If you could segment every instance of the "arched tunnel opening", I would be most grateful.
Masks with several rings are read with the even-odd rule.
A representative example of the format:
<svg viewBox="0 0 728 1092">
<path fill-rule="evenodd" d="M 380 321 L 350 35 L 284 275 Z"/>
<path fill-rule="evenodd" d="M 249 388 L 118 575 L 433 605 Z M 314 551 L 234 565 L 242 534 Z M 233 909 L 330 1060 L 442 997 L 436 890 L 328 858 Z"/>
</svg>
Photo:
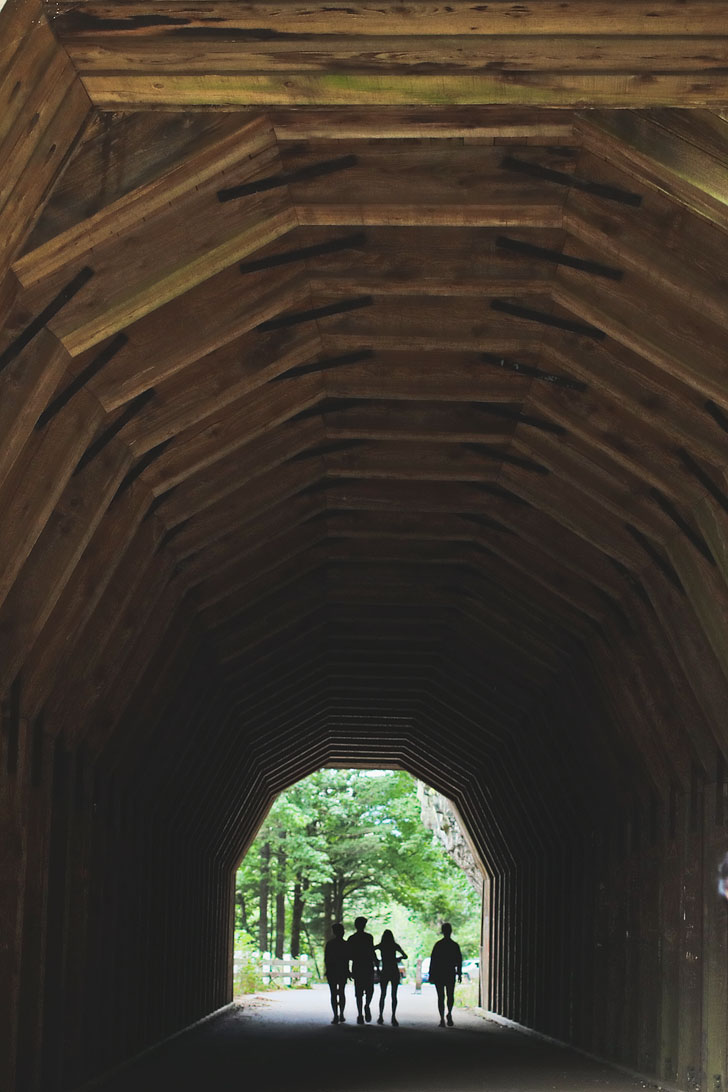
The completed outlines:
<svg viewBox="0 0 728 1092">
<path fill-rule="evenodd" d="M 474 986 L 466 991 L 468 1004 L 479 1004 L 485 874 L 472 851 L 469 836 L 450 801 L 403 770 L 326 767 L 288 787 L 276 800 L 236 870 L 233 981 L 233 999 L 268 986 L 296 986 L 326 979 L 327 944 L 342 925 L 345 938 L 352 934 L 357 916 L 366 917 L 366 930 L 379 944 L 386 929 L 398 945 L 398 979 L 420 987 L 428 980 L 429 958 L 445 921 L 454 929 L 460 949 L 463 981 Z M 376 989 L 376 1002 L 387 999 Z"/>
<path fill-rule="evenodd" d="M 177 0 L 67 4 L 7 0 L 0 12 L 0 1022 L 0 1087 L 15 1092 L 67 1092 L 230 1002 L 235 868 L 277 794 L 322 766 L 406 769 L 454 802 L 488 878 L 484 1007 L 502 1018 L 684 1090 L 723 1089 L 728 1075 L 727 905 L 715 888 L 728 828 L 728 631 L 726 301 L 728 34 L 723 2 L 512 4 L 321 8 L 211 1 L 192 10 Z"/>
</svg>

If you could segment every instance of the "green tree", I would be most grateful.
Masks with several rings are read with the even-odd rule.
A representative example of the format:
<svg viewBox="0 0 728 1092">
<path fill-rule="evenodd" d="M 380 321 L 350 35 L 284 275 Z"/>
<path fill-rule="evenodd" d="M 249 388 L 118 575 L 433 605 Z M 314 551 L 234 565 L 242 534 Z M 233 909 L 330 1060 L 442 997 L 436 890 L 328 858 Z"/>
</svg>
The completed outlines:
<svg viewBox="0 0 728 1092">
<path fill-rule="evenodd" d="M 390 927 L 396 917 L 401 930 L 407 922 L 417 949 L 410 955 L 427 954 L 442 920 L 450 919 L 465 951 L 477 952 L 479 932 L 479 900 L 462 873 L 422 824 L 414 779 L 405 772 L 322 769 L 279 796 L 240 868 L 237 887 L 238 927 L 242 926 L 243 907 L 247 913 L 247 929 L 258 930 L 262 950 L 269 950 L 271 922 L 276 921 L 276 952 L 282 954 L 287 935 L 291 952 L 296 956 L 302 941 L 312 955 L 322 946 L 335 920 L 351 921 L 360 912 L 370 918 L 370 928 Z"/>
</svg>

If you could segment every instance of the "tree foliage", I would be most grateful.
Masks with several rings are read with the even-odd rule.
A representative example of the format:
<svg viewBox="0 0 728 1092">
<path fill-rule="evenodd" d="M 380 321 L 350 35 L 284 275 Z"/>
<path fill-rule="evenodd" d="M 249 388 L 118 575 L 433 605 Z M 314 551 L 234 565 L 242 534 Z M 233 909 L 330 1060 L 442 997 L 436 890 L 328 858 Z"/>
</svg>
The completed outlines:
<svg viewBox="0 0 728 1092">
<path fill-rule="evenodd" d="M 315 956 L 320 951 L 334 921 L 342 920 L 348 929 L 358 913 L 368 917 L 370 931 L 397 924 L 398 936 L 409 947 L 410 955 L 428 954 L 442 919 L 451 921 L 465 951 L 476 955 L 479 935 L 479 900 L 466 878 L 422 824 L 414 779 L 404 772 L 323 769 L 286 791 L 277 799 L 243 862 L 237 876 L 237 926 L 252 936 L 257 935 L 260 949 L 298 954 L 299 949 Z"/>
</svg>

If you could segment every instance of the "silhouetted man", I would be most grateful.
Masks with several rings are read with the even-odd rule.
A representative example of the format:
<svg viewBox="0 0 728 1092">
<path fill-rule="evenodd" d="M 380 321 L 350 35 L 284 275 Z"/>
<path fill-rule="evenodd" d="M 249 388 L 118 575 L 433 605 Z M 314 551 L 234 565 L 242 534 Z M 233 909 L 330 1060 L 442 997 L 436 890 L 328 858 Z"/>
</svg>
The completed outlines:
<svg viewBox="0 0 728 1092">
<path fill-rule="evenodd" d="M 357 1023 L 371 1022 L 371 1011 L 370 1007 L 374 989 L 374 970 L 378 969 L 379 965 L 374 948 L 373 936 L 363 930 L 368 920 L 361 915 L 355 919 L 355 926 L 356 932 L 348 938 L 349 955 L 354 982 L 357 1007 Z M 364 1013 L 361 1012 L 364 1001 Z"/>
<path fill-rule="evenodd" d="M 445 1014 L 445 1001 L 447 997 L 447 1026 L 453 1026 L 452 1011 L 454 1000 L 454 992 L 455 978 L 462 982 L 462 957 L 459 945 L 451 939 L 452 927 L 448 922 L 441 925 L 442 939 L 435 943 L 430 957 L 429 981 L 436 986 L 439 1012 L 440 1016 L 439 1027 L 446 1027 Z"/>
<path fill-rule="evenodd" d="M 337 923 L 332 926 L 333 937 L 326 943 L 324 954 L 325 973 L 329 986 L 333 1016 L 332 1023 L 337 1024 L 345 1021 L 344 1011 L 345 1007 L 345 988 L 349 973 L 349 948 L 347 943 L 344 939 L 344 928 L 341 923 Z"/>
</svg>

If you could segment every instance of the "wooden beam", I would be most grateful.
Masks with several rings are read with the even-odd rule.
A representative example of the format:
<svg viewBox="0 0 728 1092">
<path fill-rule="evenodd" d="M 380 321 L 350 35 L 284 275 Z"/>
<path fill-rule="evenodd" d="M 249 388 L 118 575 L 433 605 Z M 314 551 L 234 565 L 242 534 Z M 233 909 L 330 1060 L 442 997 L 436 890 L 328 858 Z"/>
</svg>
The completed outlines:
<svg viewBox="0 0 728 1092">
<path fill-rule="evenodd" d="M 606 159 L 639 181 L 664 194 L 702 216 L 723 230 L 728 229 L 728 184 L 726 180 L 726 162 L 728 158 L 728 136 L 724 137 L 721 148 L 712 147 L 708 150 L 685 138 L 683 133 L 677 134 L 660 121 L 666 117 L 658 111 L 656 115 L 634 111 L 611 113 L 591 112 L 578 118 L 577 129 L 586 147 L 595 155 Z"/>
</svg>

